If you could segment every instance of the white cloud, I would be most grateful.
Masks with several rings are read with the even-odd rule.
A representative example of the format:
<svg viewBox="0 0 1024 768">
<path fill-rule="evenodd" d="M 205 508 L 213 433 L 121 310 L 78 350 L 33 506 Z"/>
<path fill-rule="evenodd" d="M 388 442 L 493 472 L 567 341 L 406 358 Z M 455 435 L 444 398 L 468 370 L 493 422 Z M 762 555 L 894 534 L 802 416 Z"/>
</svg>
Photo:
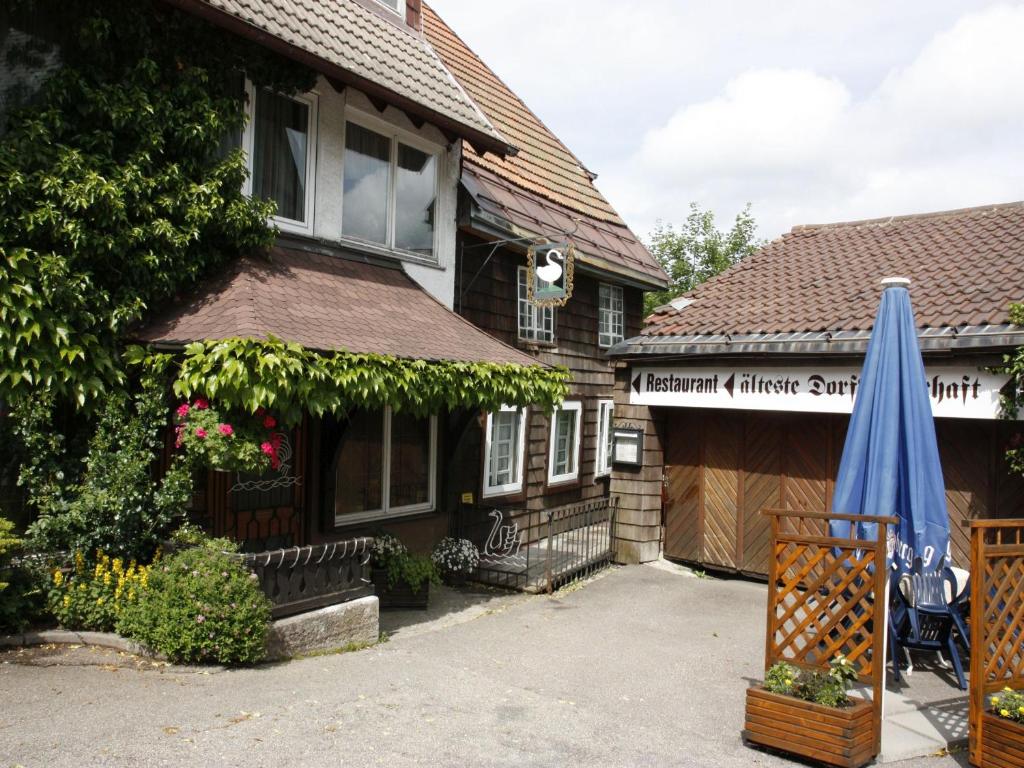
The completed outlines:
<svg viewBox="0 0 1024 768">
<path fill-rule="evenodd" d="M 934 36 L 903 66 L 894 67 L 858 96 L 840 79 L 805 68 L 751 68 L 729 79 L 716 97 L 679 107 L 663 124 L 648 130 L 633 153 L 606 171 L 600 185 L 638 232 L 646 233 L 656 219 L 679 220 L 692 199 L 728 218 L 750 201 L 765 236 L 774 236 L 796 224 L 868 217 L 998 202 L 1024 197 L 1024 87 L 1024 45 L 1024 5 L 995 7 L 964 16 Z"/>
</svg>

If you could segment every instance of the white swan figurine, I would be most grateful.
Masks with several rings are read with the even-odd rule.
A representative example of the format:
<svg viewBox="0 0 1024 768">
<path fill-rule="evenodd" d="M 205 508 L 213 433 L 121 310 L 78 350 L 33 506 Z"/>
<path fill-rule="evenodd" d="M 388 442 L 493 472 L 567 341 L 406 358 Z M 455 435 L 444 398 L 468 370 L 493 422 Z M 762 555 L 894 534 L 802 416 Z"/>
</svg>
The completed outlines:
<svg viewBox="0 0 1024 768">
<path fill-rule="evenodd" d="M 561 251 L 553 248 L 547 251 L 545 258 L 545 265 L 535 269 L 538 278 L 550 284 L 554 283 L 561 277 L 563 270 L 562 266 L 556 262 L 563 260 L 563 255 Z"/>
</svg>

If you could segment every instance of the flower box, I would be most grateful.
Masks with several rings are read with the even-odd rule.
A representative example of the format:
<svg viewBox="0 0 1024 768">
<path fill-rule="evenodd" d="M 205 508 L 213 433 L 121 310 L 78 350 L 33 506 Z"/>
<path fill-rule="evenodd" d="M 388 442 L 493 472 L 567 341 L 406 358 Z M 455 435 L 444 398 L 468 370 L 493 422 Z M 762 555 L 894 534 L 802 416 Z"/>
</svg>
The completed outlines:
<svg viewBox="0 0 1024 768">
<path fill-rule="evenodd" d="M 982 768 L 1011 768 L 1024 765 L 1024 725 L 998 716 L 989 710 L 982 714 L 981 742 L 980 747 Z"/>
<path fill-rule="evenodd" d="M 428 607 L 430 580 L 425 580 L 417 591 L 413 591 L 410 585 L 404 580 L 400 580 L 392 586 L 388 585 L 387 570 L 375 568 L 372 572 L 373 583 L 378 597 L 380 609 L 420 609 L 424 610 Z"/>
<path fill-rule="evenodd" d="M 845 768 L 859 768 L 872 760 L 877 754 L 872 703 L 858 698 L 851 707 L 833 708 L 785 695 L 772 693 L 760 687 L 752 687 L 747 690 L 744 738 L 750 743 L 783 751 L 802 757 Z"/>
</svg>

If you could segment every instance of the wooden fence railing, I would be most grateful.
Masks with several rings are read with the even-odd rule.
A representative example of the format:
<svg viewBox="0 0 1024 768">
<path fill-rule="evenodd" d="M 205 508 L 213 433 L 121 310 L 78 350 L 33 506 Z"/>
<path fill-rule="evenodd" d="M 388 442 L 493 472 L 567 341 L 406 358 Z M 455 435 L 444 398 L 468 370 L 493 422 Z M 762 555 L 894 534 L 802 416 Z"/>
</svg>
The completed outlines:
<svg viewBox="0 0 1024 768">
<path fill-rule="evenodd" d="M 969 751 L 970 762 L 977 766 L 1004 765 L 1004 760 L 996 755 L 1013 754 L 1015 759 L 1024 762 L 1020 736 L 988 734 L 989 730 L 1002 729 L 1002 724 L 987 715 L 989 697 L 1005 688 L 1024 689 L 1024 519 L 980 520 L 971 522 L 971 610 L 970 631 L 971 655 L 970 674 Z"/>
<path fill-rule="evenodd" d="M 886 581 L 887 577 L 886 545 L 887 525 L 895 523 L 895 518 L 818 513 L 783 510 L 764 510 L 771 519 L 771 550 L 769 568 L 765 670 L 781 660 L 805 669 L 827 670 L 831 661 L 841 652 L 853 663 L 860 681 L 871 686 L 874 733 L 874 755 L 879 752 L 881 744 L 881 703 L 885 672 L 884 646 Z M 843 520 L 876 525 L 875 534 L 870 538 L 858 539 L 855 525 L 848 539 L 828 536 L 828 520 Z"/>
</svg>

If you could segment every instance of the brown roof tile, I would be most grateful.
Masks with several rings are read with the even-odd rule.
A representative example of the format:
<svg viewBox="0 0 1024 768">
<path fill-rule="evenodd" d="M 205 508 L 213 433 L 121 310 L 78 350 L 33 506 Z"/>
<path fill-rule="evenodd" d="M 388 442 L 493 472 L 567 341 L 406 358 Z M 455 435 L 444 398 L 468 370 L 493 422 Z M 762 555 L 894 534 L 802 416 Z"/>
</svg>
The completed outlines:
<svg viewBox="0 0 1024 768">
<path fill-rule="evenodd" d="M 740 334 L 867 330 L 872 326 L 879 299 L 879 281 L 886 276 L 909 276 L 916 319 L 921 329 L 1007 323 L 1009 303 L 1024 300 L 1024 201 L 1000 205 L 856 222 L 797 227 L 687 295 L 693 302 L 681 309 L 665 307 L 651 315 L 643 334 L 651 336 L 687 336 L 699 334 Z"/>
<path fill-rule="evenodd" d="M 506 146 L 506 141 L 462 89 L 425 39 L 399 22 L 390 21 L 353 0 L 171 0 L 188 9 L 210 9 L 270 35 L 297 49 L 379 86 L 490 140 L 488 149 Z"/>
<path fill-rule="evenodd" d="M 423 32 L 452 73 L 495 126 L 518 150 L 517 155 L 501 158 L 491 155 L 482 157 L 467 146 L 465 153 L 465 173 L 474 175 L 485 188 L 492 201 L 508 211 L 506 217 L 519 227 L 535 226 L 530 231 L 535 234 L 546 234 L 552 230 L 572 230 L 574 220 L 581 220 L 580 230 L 589 229 L 577 245 L 583 253 L 590 253 L 613 266 L 619 265 L 653 278 L 661 284 L 667 276 L 592 182 L 592 176 L 572 153 L 504 82 L 424 2 L 423 7 Z"/>
<path fill-rule="evenodd" d="M 266 339 L 269 335 L 313 349 L 385 354 L 410 359 L 508 363 L 536 366 L 536 360 L 486 334 L 430 296 L 398 267 L 384 266 L 322 254 L 275 247 L 270 259 L 242 258 L 188 302 L 173 307 L 134 336 L 140 341 L 178 346 L 191 341 L 240 337 Z"/>
</svg>

